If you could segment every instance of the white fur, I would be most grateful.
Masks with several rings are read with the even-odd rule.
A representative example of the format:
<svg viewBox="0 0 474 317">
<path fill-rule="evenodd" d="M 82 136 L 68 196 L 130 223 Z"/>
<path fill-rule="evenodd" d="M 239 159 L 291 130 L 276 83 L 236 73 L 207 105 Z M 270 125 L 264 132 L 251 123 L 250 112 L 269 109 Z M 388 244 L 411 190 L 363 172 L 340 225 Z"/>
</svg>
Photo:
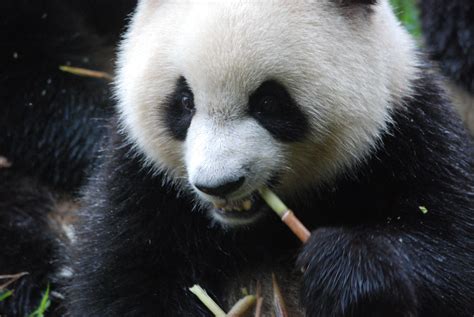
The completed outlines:
<svg viewBox="0 0 474 317">
<path fill-rule="evenodd" d="M 206 114 L 197 114 L 191 124 L 185 144 L 185 158 L 190 184 L 220 185 L 230 179 L 237 179 L 243 175 L 246 179 L 244 185 L 238 190 L 232 194 L 232 198 L 237 199 L 243 198 L 256 189 L 264 185 L 266 181 L 272 176 L 272 171 L 278 169 L 281 164 L 279 158 L 281 148 L 278 143 L 274 141 L 269 133 L 250 118 L 245 118 L 228 122 L 224 121 L 220 123 L 214 116 Z"/>
<path fill-rule="evenodd" d="M 142 0 L 122 46 L 118 66 L 117 93 L 122 124 L 131 141 L 144 153 L 149 163 L 170 175 L 172 179 L 211 183 L 243 174 L 247 180 L 233 198 L 241 198 L 260 187 L 275 170 L 282 172 L 283 184 L 279 190 L 289 195 L 331 179 L 336 175 L 360 162 L 377 143 L 381 134 L 390 122 L 391 106 L 410 93 L 410 82 L 416 75 L 415 44 L 398 23 L 386 0 L 374 6 L 372 15 L 361 7 L 341 8 L 332 0 L 309 1 L 305 0 L 246 0 L 201 1 L 197 0 Z M 268 78 L 276 80 L 285 86 L 310 119 L 311 133 L 304 142 L 289 144 L 278 142 L 254 120 L 244 114 L 249 94 Z M 185 142 L 174 141 L 163 124 L 163 102 L 172 92 L 179 76 L 185 77 L 195 96 L 196 112 Z M 202 194 L 205 201 L 213 199 Z"/>
</svg>

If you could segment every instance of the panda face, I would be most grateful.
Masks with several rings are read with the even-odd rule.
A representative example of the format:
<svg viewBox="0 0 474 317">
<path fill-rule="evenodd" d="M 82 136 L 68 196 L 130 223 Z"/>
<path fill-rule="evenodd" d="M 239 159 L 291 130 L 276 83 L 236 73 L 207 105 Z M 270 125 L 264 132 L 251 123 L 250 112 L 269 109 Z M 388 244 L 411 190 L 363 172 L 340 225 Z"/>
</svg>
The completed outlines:
<svg viewBox="0 0 474 317">
<path fill-rule="evenodd" d="M 307 1 L 265 1 L 141 0 L 120 51 L 116 90 L 123 129 L 153 167 L 186 190 L 195 193 L 197 203 L 219 222 L 228 225 L 248 224 L 258 219 L 262 211 L 256 192 L 264 185 L 270 185 L 283 197 L 292 197 L 327 181 L 355 166 L 366 157 L 390 122 L 391 109 L 409 89 L 408 78 L 413 78 L 416 64 L 409 57 L 414 46 L 408 36 L 398 25 L 387 3 L 383 1 L 367 10 L 367 5 L 341 6 L 337 0 Z"/>
</svg>

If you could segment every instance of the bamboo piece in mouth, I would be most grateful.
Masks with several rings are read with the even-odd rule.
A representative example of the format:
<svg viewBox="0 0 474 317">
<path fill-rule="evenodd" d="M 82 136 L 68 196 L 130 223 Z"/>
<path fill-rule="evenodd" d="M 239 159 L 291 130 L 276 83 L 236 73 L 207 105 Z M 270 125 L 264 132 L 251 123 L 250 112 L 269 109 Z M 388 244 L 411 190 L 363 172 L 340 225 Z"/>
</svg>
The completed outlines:
<svg viewBox="0 0 474 317">
<path fill-rule="evenodd" d="M 258 191 L 264 200 L 271 208 L 292 231 L 304 244 L 308 240 L 310 236 L 310 232 L 301 222 L 295 215 L 279 198 L 276 194 L 266 187 L 263 188 Z"/>
</svg>

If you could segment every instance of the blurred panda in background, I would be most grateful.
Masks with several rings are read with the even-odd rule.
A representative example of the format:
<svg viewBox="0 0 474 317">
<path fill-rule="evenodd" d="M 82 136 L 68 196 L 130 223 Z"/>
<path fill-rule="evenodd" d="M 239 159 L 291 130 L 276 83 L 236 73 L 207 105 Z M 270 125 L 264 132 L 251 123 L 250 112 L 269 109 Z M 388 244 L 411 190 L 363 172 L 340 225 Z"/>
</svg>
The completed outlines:
<svg viewBox="0 0 474 317">
<path fill-rule="evenodd" d="M 65 65 L 109 72 L 113 69 L 114 50 L 127 16 L 134 6 L 134 0 L 108 1 L 79 0 L 75 1 L 49 0 L 2 0 L 0 6 L 0 244 L 0 295 L 7 290 L 13 290 L 12 295 L 0 302 L 0 316 L 24 316 L 32 312 L 39 304 L 42 295 L 50 282 L 52 291 L 61 277 L 68 277 L 69 271 L 61 265 L 57 255 L 60 247 L 74 236 L 70 223 L 74 220 L 74 212 L 79 205 L 74 201 L 80 186 L 84 183 L 87 170 L 91 167 L 105 129 L 104 120 L 110 112 L 109 84 L 106 80 L 75 76 L 58 70 L 61 65 Z M 48 315 L 60 313 L 55 307 L 62 295 L 54 291 L 50 297 L 53 304 L 48 311 Z"/>
<path fill-rule="evenodd" d="M 434 60 L 438 61 L 442 71 L 449 79 L 447 83 L 448 91 L 472 135 L 474 134 L 474 1 L 470 0 L 422 0 L 420 4 L 423 32 L 427 48 Z"/>
</svg>

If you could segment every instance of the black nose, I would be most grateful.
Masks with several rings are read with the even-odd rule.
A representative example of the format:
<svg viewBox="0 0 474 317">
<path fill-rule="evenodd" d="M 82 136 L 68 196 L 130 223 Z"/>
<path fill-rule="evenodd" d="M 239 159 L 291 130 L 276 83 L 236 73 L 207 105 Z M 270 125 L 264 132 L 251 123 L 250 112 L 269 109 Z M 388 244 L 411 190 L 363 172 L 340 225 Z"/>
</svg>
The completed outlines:
<svg viewBox="0 0 474 317">
<path fill-rule="evenodd" d="M 213 196 L 224 197 L 229 194 L 233 192 L 234 192 L 241 187 L 245 180 L 245 177 L 241 177 L 237 180 L 219 184 L 219 185 L 215 186 L 211 186 L 200 184 L 195 184 L 196 188 L 197 188 L 202 192 Z"/>
</svg>

